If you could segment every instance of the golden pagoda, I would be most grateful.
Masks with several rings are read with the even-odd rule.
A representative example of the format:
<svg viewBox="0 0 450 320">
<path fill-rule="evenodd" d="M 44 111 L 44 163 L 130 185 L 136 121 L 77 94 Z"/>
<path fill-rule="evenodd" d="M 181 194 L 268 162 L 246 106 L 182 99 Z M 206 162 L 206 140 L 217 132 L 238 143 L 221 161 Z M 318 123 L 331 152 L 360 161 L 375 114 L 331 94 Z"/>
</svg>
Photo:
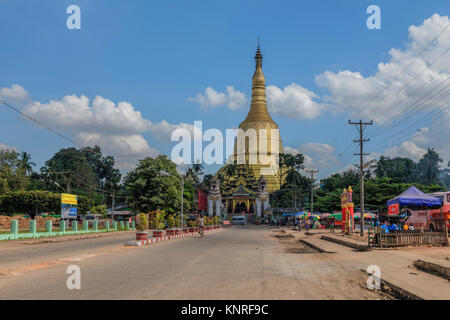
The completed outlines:
<svg viewBox="0 0 450 320">
<path fill-rule="evenodd" d="M 238 212 L 243 211 L 252 212 L 256 203 L 256 199 L 260 193 L 259 182 L 263 181 L 265 186 L 265 192 L 271 192 L 279 189 L 280 186 L 278 166 L 278 155 L 283 152 L 283 148 L 278 126 L 271 117 L 267 109 L 265 79 L 262 69 L 262 62 L 263 56 L 258 42 L 257 51 L 255 57 L 256 65 L 254 74 L 252 80 L 252 96 L 250 109 L 246 118 L 238 127 L 245 133 L 253 130 L 256 134 L 256 144 L 251 148 L 249 142 L 251 138 L 247 136 L 240 141 L 245 142 L 242 148 L 235 140 L 233 159 L 234 157 L 234 164 L 227 164 L 219 170 L 218 175 L 222 177 L 222 183 L 221 188 L 228 212 Z M 266 162 L 261 162 L 260 154 L 267 155 Z M 227 170 L 227 166 L 234 166 L 234 170 Z M 231 176 L 226 173 L 230 171 L 234 171 Z"/>
<path fill-rule="evenodd" d="M 258 42 L 258 47 L 255 57 L 256 65 L 254 74 L 252 80 L 252 98 L 249 112 L 245 120 L 238 127 L 245 132 L 254 128 L 258 142 L 253 150 L 249 148 L 249 139 L 246 138 L 245 145 L 245 164 L 249 166 L 252 170 L 257 180 L 263 175 L 267 182 L 267 188 L 268 192 L 278 190 L 280 186 L 277 161 L 279 153 L 283 153 L 283 147 L 278 125 L 274 122 L 269 113 L 267 108 L 265 78 L 262 69 L 262 61 L 263 57 Z M 261 152 L 266 154 L 271 159 L 269 164 L 265 163 L 261 163 L 259 156 Z M 235 142 L 234 151 L 234 160 L 237 161 L 239 153 L 237 144 Z M 265 146 L 266 150 L 260 150 L 261 146 Z M 251 159 L 257 159 L 256 163 L 252 162 Z"/>
</svg>

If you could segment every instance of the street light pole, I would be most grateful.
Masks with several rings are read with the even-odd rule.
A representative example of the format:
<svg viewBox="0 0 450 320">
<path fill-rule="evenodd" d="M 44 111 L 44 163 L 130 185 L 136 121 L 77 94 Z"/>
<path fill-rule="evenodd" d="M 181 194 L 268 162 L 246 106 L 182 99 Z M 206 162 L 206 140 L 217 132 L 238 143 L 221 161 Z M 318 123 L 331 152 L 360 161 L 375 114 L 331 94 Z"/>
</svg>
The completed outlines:
<svg viewBox="0 0 450 320">
<path fill-rule="evenodd" d="M 184 228 L 184 224 L 183 209 L 183 200 L 184 184 L 184 180 L 182 175 L 181 177 L 181 212 L 180 210 L 181 214 L 181 227 Z"/>
</svg>

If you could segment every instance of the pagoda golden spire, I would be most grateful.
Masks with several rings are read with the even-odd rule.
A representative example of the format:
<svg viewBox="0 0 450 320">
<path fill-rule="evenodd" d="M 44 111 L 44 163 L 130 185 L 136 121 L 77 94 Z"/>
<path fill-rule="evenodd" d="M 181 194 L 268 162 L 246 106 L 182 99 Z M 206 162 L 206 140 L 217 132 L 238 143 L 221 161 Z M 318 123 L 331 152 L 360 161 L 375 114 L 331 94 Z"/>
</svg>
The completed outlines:
<svg viewBox="0 0 450 320">
<path fill-rule="evenodd" d="M 242 124 L 241 122 L 240 129 L 246 122 L 265 121 L 272 122 L 278 129 L 278 127 L 272 119 L 268 111 L 266 101 L 266 96 L 265 77 L 262 70 L 262 62 L 263 58 L 259 44 L 258 40 L 258 46 L 255 58 L 256 65 L 254 74 L 252 78 L 252 97 L 250 109 L 248 114 L 246 118 Z"/>
<path fill-rule="evenodd" d="M 258 40 L 258 45 L 255 57 L 255 71 L 252 78 L 252 97 L 249 111 L 247 117 L 238 127 L 245 132 L 255 130 L 257 139 L 256 150 L 250 149 L 247 142 L 245 146 L 245 163 L 251 168 L 258 180 L 263 174 L 266 179 L 269 192 L 279 188 L 279 178 L 273 170 L 274 166 L 273 161 L 269 164 L 264 164 L 260 162 L 260 149 L 262 145 L 265 146 L 265 150 L 261 153 L 273 159 L 277 158 L 280 153 L 283 153 L 283 148 L 278 126 L 271 117 L 268 111 L 266 97 L 265 77 L 262 70 L 262 62 L 263 58 Z M 234 155 L 235 161 L 239 152 L 235 143 Z M 257 163 L 248 163 L 251 158 L 258 159 Z M 271 148 L 276 145 L 276 151 Z M 276 130 L 276 135 L 273 130 Z"/>
</svg>

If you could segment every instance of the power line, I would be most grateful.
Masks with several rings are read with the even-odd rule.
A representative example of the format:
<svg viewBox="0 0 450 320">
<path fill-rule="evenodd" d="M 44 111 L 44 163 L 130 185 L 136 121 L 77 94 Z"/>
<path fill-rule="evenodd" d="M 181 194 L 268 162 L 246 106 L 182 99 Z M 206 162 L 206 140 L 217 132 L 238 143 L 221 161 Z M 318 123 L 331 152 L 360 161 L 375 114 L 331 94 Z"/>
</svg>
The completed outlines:
<svg viewBox="0 0 450 320">
<path fill-rule="evenodd" d="M 401 86 L 401 88 L 388 98 L 384 99 L 382 104 L 378 106 L 377 110 L 374 111 L 380 110 L 383 112 L 383 110 L 381 110 L 381 106 L 385 105 L 386 103 L 387 102 L 397 95 L 406 88 L 410 85 L 410 83 L 427 70 L 435 63 L 446 53 L 450 50 L 450 48 L 448 48 L 443 52 L 430 64 L 414 77 L 411 79 L 405 84 Z M 369 117 L 370 117 L 372 113 L 373 112 L 368 112 L 370 113 L 366 116 Z M 448 66 L 444 69 L 444 70 L 448 68 Z"/>
<path fill-rule="evenodd" d="M 447 30 L 450 25 L 448 23 L 447 26 L 440 31 L 423 49 L 420 53 L 413 58 L 409 64 L 402 69 L 399 73 L 395 75 L 394 79 L 386 86 L 385 86 L 368 101 L 362 108 L 358 113 L 356 116 L 359 117 L 364 109 L 372 102 L 382 93 L 391 86 L 391 84 L 413 64 L 415 60 L 416 59 L 422 56 L 425 51 Z M 333 145 L 344 131 L 346 127 L 346 125 L 344 125 L 340 131 L 338 135 L 336 135 L 332 143 Z"/>
<path fill-rule="evenodd" d="M 78 148 L 78 146 L 76 142 L 72 139 L 68 137 L 56 130 L 52 128 L 38 120 L 20 110 L 19 108 L 12 105 L 6 102 L 2 99 L 0 97 L 0 103 L 2 103 L 14 111 L 18 113 L 24 117 L 55 134 L 68 141 L 74 145 Z M 102 154 L 96 152 L 87 147 L 83 147 L 79 150 L 84 150 L 94 154 L 102 156 Z"/>
<path fill-rule="evenodd" d="M 392 134 L 386 138 L 377 142 L 373 147 L 377 147 L 393 141 L 390 139 L 396 138 L 396 140 L 400 140 L 407 136 L 411 132 L 418 129 L 417 126 L 418 124 L 421 125 L 425 123 L 432 118 L 442 112 L 442 110 L 437 110 L 427 114 L 421 118 L 417 119 L 412 123 L 406 129 L 402 129 Z M 450 95 L 450 92 L 448 92 L 432 102 L 428 106 L 428 108 L 431 107 L 442 100 L 446 98 Z M 387 131 L 377 136 L 379 137 L 385 134 Z M 393 129 L 398 126 L 396 126 L 391 129 Z M 413 119 L 415 118 L 410 118 Z M 405 122 L 406 123 L 409 121 Z"/>
</svg>

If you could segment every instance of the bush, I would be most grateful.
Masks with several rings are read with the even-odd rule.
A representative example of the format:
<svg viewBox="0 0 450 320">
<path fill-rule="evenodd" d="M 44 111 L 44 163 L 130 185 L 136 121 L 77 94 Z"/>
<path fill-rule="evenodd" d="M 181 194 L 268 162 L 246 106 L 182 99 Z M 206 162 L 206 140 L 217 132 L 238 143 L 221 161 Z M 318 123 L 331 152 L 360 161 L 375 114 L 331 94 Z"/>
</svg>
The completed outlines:
<svg viewBox="0 0 450 320">
<path fill-rule="evenodd" d="M 26 213 L 33 217 L 35 216 L 36 212 L 48 212 L 56 214 L 61 214 L 61 195 L 46 191 L 10 191 L 1 196 L 0 197 L 0 213 L 11 215 L 14 213 Z M 85 214 L 90 210 L 93 204 L 92 201 L 88 197 L 79 195 L 78 198 L 78 213 Z"/>
<path fill-rule="evenodd" d="M 137 231 L 144 231 L 146 230 L 148 226 L 148 222 L 146 214 L 142 213 L 139 216 L 139 220 L 136 226 Z"/>
<path fill-rule="evenodd" d="M 219 225 L 220 220 L 219 216 L 214 216 L 213 219 L 213 225 Z"/>
<path fill-rule="evenodd" d="M 174 219 L 173 215 L 170 215 L 167 220 L 168 229 L 169 228 L 174 228 L 176 224 L 175 217 Z"/>
<path fill-rule="evenodd" d="M 164 220 L 165 216 L 165 212 L 163 211 L 162 211 L 154 214 L 154 215 L 150 220 L 150 228 L 156 230 L 164 230 L 165 226 Z"/>
<path fill-rule="evenodd" d="M 106 217 L 107 213 L 107 209 L 105 205 L 98 205 L 91 208 L 91 212 L 94 214 L 99 214 L 103 216 L 104 217 Z"/>
</svg>

